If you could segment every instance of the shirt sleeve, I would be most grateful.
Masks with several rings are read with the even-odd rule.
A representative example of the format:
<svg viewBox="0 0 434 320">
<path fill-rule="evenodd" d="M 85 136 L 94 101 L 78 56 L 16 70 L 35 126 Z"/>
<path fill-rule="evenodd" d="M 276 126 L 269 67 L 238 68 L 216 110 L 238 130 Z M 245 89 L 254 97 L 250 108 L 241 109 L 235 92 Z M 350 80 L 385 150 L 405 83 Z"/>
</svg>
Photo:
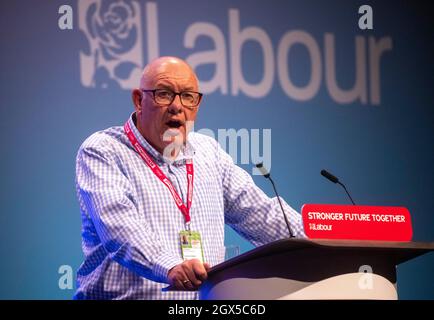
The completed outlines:
<svg viewBox="0 0 434 320">
<path fill-rule="evenodd" d="M 143 214 L 139 214 L 136 206 L 131 184 L 127 177 L 123 173 L 121 167 L 113 153 L 107 148 L 89 146 L 81 148 L 77 156 L 76 175 L 77 190 L 82 212 L 90 219 L 103 246 L 113 260 L 132 271 L 151 280 L 161 282 L 168 282 L 167 275 L 170 269 L 183 261 L 180 257 L 171 254 L 160 239 L 151 229 Z"/>
<path fill-rule="evenodd" d="M 258 187 L 255 184 L 252 178 L 246 171 L 234 164 L 232 158 L 217 144 L 218 161 L 222 177 L 224 194 L 225 212 L 225 219 L 226 223 L 242 236 L 256 246 L 259 246 L 270 242 L 289 237 L 289 232 L 280 206 L 277 197 L 270 198 Z M 305 238 L 305 235 L 301 215 L 280 198 L 286 215 L 290 224 L 291 230 L 294 236 L 300 238 Z"/>
</svg>

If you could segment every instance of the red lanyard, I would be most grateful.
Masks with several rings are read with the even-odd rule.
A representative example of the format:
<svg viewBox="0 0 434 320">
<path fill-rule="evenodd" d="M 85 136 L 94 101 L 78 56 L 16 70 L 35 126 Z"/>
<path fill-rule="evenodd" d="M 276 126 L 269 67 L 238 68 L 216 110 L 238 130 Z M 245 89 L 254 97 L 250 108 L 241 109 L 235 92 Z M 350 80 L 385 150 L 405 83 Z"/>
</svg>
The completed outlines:
<svg viewBox="0 0 434 320">
<path fill-rule="evenodd" d="M 127 121 L 124 126 L 124 129 L 130 141 L 136 150 L 144 161 L 149 167 L 152 171 L 169 190 L 177 206 L 181 212 L 184 216 L 187 227 L 190 222 L 190 216 L 189 212 L 191 207 L 193 188 L 193 182 L 194 176 L 193 163 L 191 159 L 187 159 L 186 163 L 187 175 L 187 180 L 188 184 L 187 189 L 187 207 L 183 202 L 183 201 L 170 181 L 167 177 L 161 170 L 158 166 L 152 159 L 146 151 L 140 144 L 131 129 L 129 122 Z"/>
</svg>

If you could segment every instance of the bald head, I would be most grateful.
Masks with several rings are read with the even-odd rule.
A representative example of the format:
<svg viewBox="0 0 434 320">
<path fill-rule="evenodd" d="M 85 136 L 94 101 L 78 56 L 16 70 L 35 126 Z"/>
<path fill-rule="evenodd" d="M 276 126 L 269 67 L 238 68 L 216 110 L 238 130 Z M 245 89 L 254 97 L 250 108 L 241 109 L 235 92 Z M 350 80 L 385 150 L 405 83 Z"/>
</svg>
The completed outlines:
<svg viewBox="0 0 434 320">
<path fill-rule="evenodd" d="M 171 79 L 174 79 L 189 82 L 193 86 L 195 91 L 198 91 L 198 80 L 193 69 L 187 63 L 187 62 L 179 58 L 170 56 L 163 56 L 165 57 L 160 57 L 152 61 L 144 68 L 140 82 L 140 89 L 147 89 L 154 86 L 157 79 L 160 80 L 164 80 L 169 74 Z"/>
<path fill-rule="evenodd" d="M 161 57 L 149 63 L 144 69 L 140 83 L 140 88 L 132 90 L 132 97 L 136 112 L 137 128 L 144 138 L 161 154 L 165 154 L 165 150 L 169 150 L 175 141 L 177 146 L 186 141 L 189 130 L 187 124 L 191 125 L 195 120 L 199 105 L 201 100 L 201 96 L 196 100 L 197 104 L 193 106 L 184 106 L 181 100 L 195 96 L 199 93 L 198 80 L 193 70 L 184 60 L 174 57 Z M 170 105 L 160 102 L 168 95 L 172 95 L 173 99 Z M 155 99 L 155 90 L 158 90 L 161 97 L 159 103 Z"/>
</svg>

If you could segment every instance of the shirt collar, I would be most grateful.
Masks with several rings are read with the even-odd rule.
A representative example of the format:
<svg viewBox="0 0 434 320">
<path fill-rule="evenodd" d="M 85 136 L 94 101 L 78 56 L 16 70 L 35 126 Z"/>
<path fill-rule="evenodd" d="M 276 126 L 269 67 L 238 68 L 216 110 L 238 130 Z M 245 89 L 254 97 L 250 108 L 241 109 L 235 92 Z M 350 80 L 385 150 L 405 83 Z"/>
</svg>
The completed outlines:
<svg viewBox="0 0 434 320">
<path fill-rule="evenodd" d="M 136 126 L 136 115 L 134 111 L 130 117 L 128 121 L 131 129 L 136 137 L 138 141 L 141 145 L 152 157 L 156 162 L 160 164 L 163 163 L 167 163 L 172 164 L 176 166 L 184 165 L 187 159 L 192 159 L 195 153 L 195 150 L 192 144 L 187 140 L 186 144 L 182 147 L 176 159 L 172 161 L 172 160 L 166 158 L 157 151 L 142 135 L 138 130 Z"/>
</svg>

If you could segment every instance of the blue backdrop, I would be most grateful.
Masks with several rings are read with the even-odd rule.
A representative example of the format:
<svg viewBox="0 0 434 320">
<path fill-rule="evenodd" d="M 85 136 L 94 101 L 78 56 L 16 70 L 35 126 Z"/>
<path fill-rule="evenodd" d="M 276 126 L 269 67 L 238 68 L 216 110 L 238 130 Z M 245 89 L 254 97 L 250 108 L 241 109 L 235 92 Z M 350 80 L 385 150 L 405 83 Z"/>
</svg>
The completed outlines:
<svg viewBox="0 0 434 320">
<path fill-rule="evenodd" d="M 138 72 L 152 58 L 159 55 L 173 55 L 188 59 L 198 73 L 205 96 L 194 128 L 218 134 L 231 128 L 248 134 L 247 159 L 238 144 L 237 163 L 250 172 L 258 157 L 267 160 L 282 196 L 298 211 L 304 203 L 349 203 L 345 193 L 319 175 L 321 168 L 329 169 L 344 181 L 358 204 L 406 206 L 412 214 L 415 241 L 434 241 L 434 163 L 433 141 L 434 33 L 428 8 L 423 2 L 411 5 L 406 1 L 197 1 L 151 1 L 52 0 L 48 1 L 0 1 L 1 65 L 0 81 L 1 169 L 0 299 L 70 299 L 74 290 L 59 288 L 59 266 L 70 265 L 75 272 L 82 260 L 79 211 L 74 187 L 75 155 L 82 141 L 92 133 L 110 126 L 123 124 L 133 109 L 129 91 L 138 82 Z M 434 253 L 400 265 L 398 269 L 399 297 L 405 299 L 434 299 Z M 369 4 L 373 10 L 373 30 L 359 29 L 359 6 Z M 59 28 L 59 6 L 70 5 L 73 15 L 72 30 Z M 240 245 L 242 253 L 253 247 L 227 228 L 226 244 Z M 272 195 L 271 186 L 262 177 L 254 175 L 255 182 L 268 194 Z M 255 129 L 259 129 L 259 153 L 252 147 Z M 271 132 L 271 152 L 266 154 L 267 135 Z"/>
</svg>

